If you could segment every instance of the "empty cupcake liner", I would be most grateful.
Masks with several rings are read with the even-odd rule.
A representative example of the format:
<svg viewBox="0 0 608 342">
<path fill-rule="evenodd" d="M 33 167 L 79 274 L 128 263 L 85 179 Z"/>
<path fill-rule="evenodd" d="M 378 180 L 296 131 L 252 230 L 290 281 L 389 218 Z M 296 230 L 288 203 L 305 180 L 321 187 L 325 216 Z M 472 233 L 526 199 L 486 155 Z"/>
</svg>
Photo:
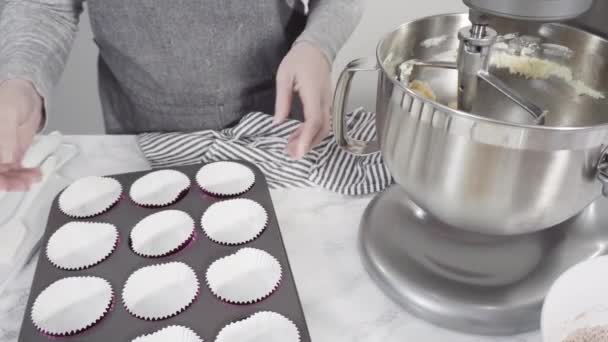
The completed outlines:
<svg viewBox="0 0 608 342">
<path fill-rule="evenodd" d="M 251 169 L 246 166 L 235 162 L 223 161 L 208 164 L 202 167 L 196 174 L 196 181 L 202 190 L 213 195 L 220 196 L 232 196 L 244 193 L 250 189 L 255 182 L 255 175 Z"/>
<path fill-rule="evenodd" d="M 156 320 L 165 319 L 179 314 L 194 302 L 199 290 L 199 283 L 195 273 L 189 266 L 180 261 L 144 267 L 134 272 L 127 280 L 123 289 L 122 296 L 124 307 L 134 316 L 146 320 Z"/>
<path fill-rule="evenodd" d="M 134 252 L 142 256 L 149 257 L 160 257 L 172 254 L 187 244 L 187 243 L 193 236 L 195 228 L 195 222 L 187 213 L 177 210 L 166 210 L 149 215 L 140 221 L 133 229 L 130 234 L 131 246 Z"/>
<path fill-rule="evenodd" d="M 230 245 L 235 245 L 247 243 L 252 241 L 261 235 L 267 225 L 268 217 L 266 210 L 258 203 L 249 199 L 233 199 L 212 204 L 205 212 L 201 219 L 201 226 L 206 235 L 213 241 L 221 244 Z"/>
<path fill-rule="evenodd" d="M 224 327 L 216 337 L 215 342 L 255 342 L 259 341 L 270 342 L 300 342 L 300 334 L 298 329 L 292 321 L 280 314 L 274 312 L 264 311 L 256 313 L 249 317 L 243 320 L 231 323 Z"/>
<path fill-rule="evenodd" d="M 119 201 L 122 193 L 122 186 L 118 181 L 112 178 L 104 177 L 91 176 L 79 179 L 66 188 L 59 197 L 59 206 L 61 211 L 67 215 L 74 218 L 87 218 L 99 215 L 108 210 Z"/>
<path fill-rule="evenodd" d="M 52 264 L 60 269 L 71 270 L 79 270 L 94 266 L 109 257 L 116 248 L 118 241 L 118 231 L 114 225 L 106 223 L 80 222 L 69 222 L 58 229 L 49 239 L 46 251 L 47 257 Z"/>
<path fill-rule="evenodd" d="M 181 326 L 173 325 L 174 326 L 169 326 L 153 333 L 137 337 L 131 342 L 203 342 L 202 338 L 199 337 L 194 331 L 189 328 Z"/>
<path fill-rule="evenodd" d="M 63 336 L 72 335 L 83 331 L 91 327 L 101 320 L 109 311 L 112 305 L 113 291 L 110 283 L 99 277 L 69 277 L 54 282 L 39 294 L 32 307 L 31 318 L 34 325 L 38 330 L 47 335 L 56 336 Z"/>
<path fill-rule="evenodd" d="M 161 207 L 170 205 L 176 202 L 180 197 L 184 193 L 190 188 L 191 182 L 189 178 L 184 173 L 174 170 L 160 170 L 148 174 L 140 178 L 134 182 L 130 189 L 130 198 L 137 204 L 146 207 Z"/>
<path fill-rule="evenodd" d="M 234 304 L 249 304 L 261 301 L 271 295 L 279 286 L 282 276 L 282 269 L 280 264 L 277 259 L 265 251 L 253 248 L 242 248 L 234 254 L 222 258 L 217 260 L 211 264 L 206 273 L 206 281 L 212 293 L 220 299 L 226 302 Z"/>
</svg>

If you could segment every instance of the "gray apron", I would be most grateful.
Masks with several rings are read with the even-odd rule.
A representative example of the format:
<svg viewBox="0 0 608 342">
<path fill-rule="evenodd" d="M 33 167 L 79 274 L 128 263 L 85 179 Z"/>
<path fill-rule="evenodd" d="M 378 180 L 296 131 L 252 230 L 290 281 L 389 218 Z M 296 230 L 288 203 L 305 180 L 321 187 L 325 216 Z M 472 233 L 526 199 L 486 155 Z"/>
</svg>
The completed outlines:
<svg viewBox="0 0 608 342">
<path fill-rule="evenodd" d="M 188 131 L 225 128 L 238 121 L 248 111 L 274 112 L 275 83 L 274 79 L 280 62 L 305 25 L 305 17 L 282 0 L 87 0 L 95 42 L 99 48 L 98 74 L 100 94 L 107 133 L 137 133 L 153 131 Z"/>
</svg>

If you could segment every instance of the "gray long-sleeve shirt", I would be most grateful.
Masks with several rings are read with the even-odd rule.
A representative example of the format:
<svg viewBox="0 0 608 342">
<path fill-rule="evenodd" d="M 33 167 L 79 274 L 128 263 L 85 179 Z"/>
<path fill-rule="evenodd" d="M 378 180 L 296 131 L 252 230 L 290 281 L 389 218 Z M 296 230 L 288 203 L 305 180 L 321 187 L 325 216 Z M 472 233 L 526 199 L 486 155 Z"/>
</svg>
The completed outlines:
<svg viewBox="0 0 608 342">
<path fill-rule="evenodd" d="M 330 61 L 353 31 L 360 17 L 363 0 L 311 0 L 307 18 L 300 14 L 303 7 L 298 0 L 259 0 L 253 1 L 229 0 L 87 0 L 95 41 L 100 48 L 99 71 L 100 92 L 106 128 L 110 133 L 132 133 L 155 130 L 189 130 L 223 127 L 238 119 L 247 110 L 270 111 L 274 90 L 273 79 L 280 60 L 294 41 L 308 41 L 318 45 Z M 43 98 L 47 98 L 62 73 L 77 31 L 79 16 L 83 9 L 83 0 L 7 0 L 0 21 L 0 81 L 16 78 L 30 80 Z"/>
</svg>

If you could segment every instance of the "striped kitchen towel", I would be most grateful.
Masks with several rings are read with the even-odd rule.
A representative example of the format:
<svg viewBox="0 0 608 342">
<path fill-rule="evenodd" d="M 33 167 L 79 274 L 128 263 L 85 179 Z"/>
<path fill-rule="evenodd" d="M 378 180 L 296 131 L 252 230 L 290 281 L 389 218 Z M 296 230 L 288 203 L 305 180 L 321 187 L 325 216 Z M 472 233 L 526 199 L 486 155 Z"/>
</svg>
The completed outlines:
<svg viewBox="0 0 608 342">
<path fill-rule="evenodd" d="M 265 175 L 271 188 L 320 186 L 331 191 L 347 195 L 364 195 L 382 191 L 392 183 L 392 178 L 379 153 L 366 156 L 355 156 L 339 148 L 331 134 L 301 160 L 292 160 L 285 152 L 289 135 L 300 125 L 298 121 L 290 120 L 278 125 L 272 124 L 273 117 L 267 114 L 256 112 L 247 115 L 234 127 L 218 131 L 211 130 L 188 133 L 146 133 L 138 136 L 139 146 L 153 168 L 162 168 L 199 163 L 205 163 L 222 160 L 243 160 L 251 162 L 258 166 Z M 369 141 L 376 138 L 375 114 L 361 109 L 347 115 L 347 125 L 354 139 Z"/>
</svg>

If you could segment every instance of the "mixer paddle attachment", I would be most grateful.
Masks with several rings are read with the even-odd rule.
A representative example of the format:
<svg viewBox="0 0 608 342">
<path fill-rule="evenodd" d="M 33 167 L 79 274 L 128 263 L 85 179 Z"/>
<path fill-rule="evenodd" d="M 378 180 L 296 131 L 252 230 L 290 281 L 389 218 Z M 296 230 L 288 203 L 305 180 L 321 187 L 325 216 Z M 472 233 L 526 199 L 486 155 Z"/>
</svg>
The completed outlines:
<svg viewBox="0 0 608 342">
<path fill-rule="evenodd" d="M 456 63 L 449 61 L 423 61 L 416 59 L 406 61 L 402 67 L 400 81 L 409 83 L 410 79 L 403 79 L 405 74 L 409 78 L 414 68 L 429 68 L 452 69 L 458 71 L 458 88 L 457 109 L 468 112 L 472 112 L 478 95 L 478 90 L 482 81 L 486 83 L 526 111 L 531 117 L 525 122 L 537 125 L 544 125 L 547 111 L 537 105 L 514 90 L 499 78 L 489 73 L 489 58 L 491 49 L 498 36 L 497 32 L 488 26 L 489 18 L 485 14 L 471 9 L 469 16 L 472 26 L 461 29 L 458 34 L 460 44 Z"/>
</svg>

